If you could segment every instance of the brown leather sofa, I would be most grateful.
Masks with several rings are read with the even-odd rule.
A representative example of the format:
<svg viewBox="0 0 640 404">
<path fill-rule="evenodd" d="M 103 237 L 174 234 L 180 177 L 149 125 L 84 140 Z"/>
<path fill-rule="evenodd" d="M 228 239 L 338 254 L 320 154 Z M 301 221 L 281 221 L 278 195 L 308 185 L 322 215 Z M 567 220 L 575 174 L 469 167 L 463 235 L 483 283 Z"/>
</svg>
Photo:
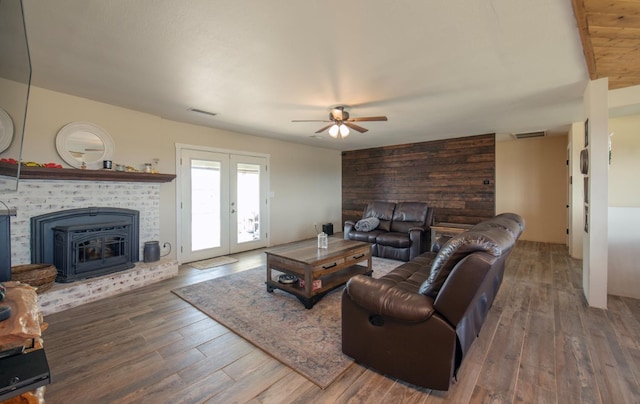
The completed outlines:
<svg viewBox="0 0 640 404">
<path fill-rule="evenodd" d="M 446 242 L 438 252 L 427 252 L 400 266 L 379 279 L 358 275 L 349 280 L 342 296 L 342 351 L 358 362 L 391 376 L 418 386 L 440 390 L 447 390 L 472 343 L 478 335 L 501 284 L 507 258 L 524 228 L 524 220 L 516 214 L 505 213 L 478 224 L 468 231 L 455 236 Z"/>
<path fill-rule="evenodd" d="M 363 219 L 375 217 L 379 220 L 379 225 L 371 231 L 356 231 L 356 221 L 345 221 L 343 235 L 345 239 L 367 242 L 371 244 L 371 255 L 405 261 L 409 261 L 429 249 L 431 233 L 430 228 L 434 219 L 434 211 L 426 203 L 416 202 L 397 202 L 373 201 L 366 206 L 363 213 Z"/>
</svg>

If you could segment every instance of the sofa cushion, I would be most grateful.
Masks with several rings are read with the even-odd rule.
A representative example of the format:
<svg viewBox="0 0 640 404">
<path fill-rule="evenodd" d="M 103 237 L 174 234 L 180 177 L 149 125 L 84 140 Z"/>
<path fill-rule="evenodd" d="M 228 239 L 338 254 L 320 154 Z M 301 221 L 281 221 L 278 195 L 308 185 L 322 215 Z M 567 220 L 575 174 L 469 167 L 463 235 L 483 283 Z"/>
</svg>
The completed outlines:
<svg viewBox="0 0 640 404">
<path fill-rule="evenodd" d="M 378 230 L 389 231 L 391 226 L 391 221 L 393 217 L 395 206 L 396 204 L 392 202 L 374 201 L 369 203 L 365 209 L 363 216 L 363 218 L 374 217 L 378 218 L 380 222 L 378 226 Z"/>
<path fill-rule="evenodd" d="M 376 238 L 376 243 L 381 245 L 393 247 L 398 248 L 407 248 L 411 246 L 411 242 L 408 233 L 386 232 L 381 232 Z"/>
<path fill-rule="evenodd" d="M 507 247 L 506 242 L 511 236 L 506 230 L 497 228 L 491 228 L 481 232 L 477 232 L 472 230 L 459 234 L 447 241 L 444 245 L 438 252 L 432 263 L 430 274 L 420 287 L 419 293 L 435 298 L 451 272 L 458 262 L 466 256 L 476 251 L 482 251 L 498 257 L 502 254 L 502 246 Z"/>
<path fill-rule="evenodd" d="M 407 262 L 394 269 L 380 278 L 382 281 L 387 282 L 397 288 L 400 288 L 408 292 L 417 293 L 420 287 L 429 275 L 429 271 L 432 262 L 436 255 L 435 253 L 430 252 L 426 252 Z"/>
<path fill-rule="evenodd" d="M 408 233 L 410 228 L 419 227 L 424 227 L 425 223 L 427 219 L 428 207 L 426 203 L 416 202 L 398 202 L 396 205 L 393 215 L 393 219 L 390 230 L 394 232 L 404 233 Z"/>
<path fill-rule="evenodd" d="M 349 232 L 349 239 L 352 240 L 365 242 L 372 243 L 376 243 L 377 236 L 384 232 L 380 230 L 375 230 L 367 232 L 355 231 L 356 230 Z"/>
</svg>

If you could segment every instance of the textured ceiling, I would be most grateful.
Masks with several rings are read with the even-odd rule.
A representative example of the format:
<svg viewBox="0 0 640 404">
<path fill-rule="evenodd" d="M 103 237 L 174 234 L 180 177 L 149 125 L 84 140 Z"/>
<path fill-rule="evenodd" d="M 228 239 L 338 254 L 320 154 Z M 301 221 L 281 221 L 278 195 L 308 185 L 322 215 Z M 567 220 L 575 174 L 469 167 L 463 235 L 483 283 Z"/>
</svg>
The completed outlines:
<svg viewBox="0 0 640 404">
<path fill-rule="evenodd" d="M 570 123 L 583 120 L 582 97 L 589 76 L 571 3 L 567 0 L 421 1 L 364 0 L 343 2 L 319 0 L 225 1 L 191 0 L 187 3 L 167 0 L 107 1 L 62 0 L 50 1 L 23 0 L 33 67 L 33 85 L 152 114 L 168 119 L 335 149 L 347 150 L 478 134 L 566 130 Z M 344 140 L 333 140 L 325 133 L 313 136 L 322 123 L 291 123 L 295 119 L 325 119 L 334 105 L 346 105 L 352 117 L 387 115 L 389 122 L 362 122 L 369 131 L 363 134 L 354 133 Z M 216 113 L 214 117 L 190 112 L 190 107 Z M 109 122 L 94 122 L 107 128 Z"/>
</svg>

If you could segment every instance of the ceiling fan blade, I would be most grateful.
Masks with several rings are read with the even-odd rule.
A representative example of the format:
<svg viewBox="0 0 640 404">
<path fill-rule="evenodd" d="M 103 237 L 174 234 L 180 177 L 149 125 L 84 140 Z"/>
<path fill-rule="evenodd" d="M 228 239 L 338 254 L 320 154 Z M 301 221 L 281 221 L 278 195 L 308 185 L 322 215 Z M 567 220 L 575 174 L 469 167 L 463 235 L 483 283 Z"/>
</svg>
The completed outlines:
<svg viewBox="0 0 640 404">
<path fill-rule="evenodd" d="M 320 133 L 328 129 L 335 124 L 332 124 L 334 123 L 330 124 L 322 128 L 315 132 L 316 133 Z"/>
<path fill-rule="evenodd" d="M 348 127 L 361 133 L 367 132 L 369 130 L 358 125 L 348 122 L 344 122 L 344 126 L 345 125 Z M 329 126 L 331 126 L 330 124 Z"/>
<path fill-rule="evenodd" d="M 292 120 L 292 122 L 331 122 L 333 121 L 327 120 Z"/>
<path fill-rule="evenodd" d="M 365 117 L 355 118 L 351 118 L 346 121 L 350 122 L 354 122 L 369 121 L 386 121 L 388 120 L 386 116 L 377 116 L 375 117 Z"/>
</svg>

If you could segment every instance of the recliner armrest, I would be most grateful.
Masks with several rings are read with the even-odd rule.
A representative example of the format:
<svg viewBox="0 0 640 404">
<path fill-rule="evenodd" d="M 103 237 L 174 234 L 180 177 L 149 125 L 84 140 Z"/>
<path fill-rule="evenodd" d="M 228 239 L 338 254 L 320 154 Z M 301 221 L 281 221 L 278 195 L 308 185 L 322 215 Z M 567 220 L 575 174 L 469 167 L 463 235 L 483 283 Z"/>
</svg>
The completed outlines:
<svg viewBox="0 0 640 404">
<path fill-rule="evenodd" d="M 377 279 L 362 275 L 358 275 L 351 278 L 348 282 L 346 288 L 346 292 L 353 301 L 370 312 L 384 316 L 388 316 L 400 320 L 411 322 L 420 322 L 429 319 L 435 311 L 433 305 L 433 299 L 422 294 L 409 292 L 396 287 L 388 281 Z"/>
<path fill-rule="evenodd" d="M 424 228 L 420 227 L 413 227 L 409 229 L 409 237 L 411 241 L 411 244 L 409 256 L 409 260 L 412 260 L 423 252 L 427 250 L 428 239 L 430 239 L 430 232 L 427 232 Z"/>
<path fill-rule="evenodd" d="M 354 229 L 355 223 L 355 222 L 348 220 L 344 222 L 343 238 L 345 239 L 349 239 L 349 233 Z"/>
</svg>

